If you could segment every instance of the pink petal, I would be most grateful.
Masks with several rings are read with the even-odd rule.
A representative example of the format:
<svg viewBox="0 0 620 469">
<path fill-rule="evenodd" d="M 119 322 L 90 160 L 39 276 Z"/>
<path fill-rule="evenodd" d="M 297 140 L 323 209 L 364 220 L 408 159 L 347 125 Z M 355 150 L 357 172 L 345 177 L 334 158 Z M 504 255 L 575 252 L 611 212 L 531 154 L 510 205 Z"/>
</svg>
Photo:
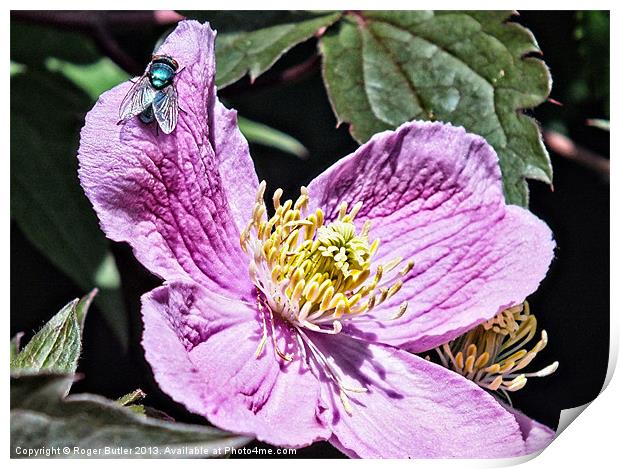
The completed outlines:
<svg viewBox="0 0 620 469">
<path fill-rule="evenodd" d="M 169 307 L 171 293 L 168 286 L 164 286 L 142 295 L 142 312 L 144 327 L 142 342 L 145 352 L 146 359 L 151 365 L 156 379 L 162 390 L 186 406 L 190 410 L 202 408 L 203 397 L 202 392 L 206 378 L 202 371 L 194 366 L 189 357 L 188 350 L 192 345 L 191 335 L 198 335 L 198 325 L 190 322 L 197 319 L 187 314 L 173 314 Z"/>
<path fill-rule="evenodd" d="M 389 301 L 374 309 L 368 320 L 360 322 L 346 331 L 365 339 L 409 348 L 413 351 L 423 351 L 444 343 L 508 307 L 520 303 L 537 288 L 546 273 L 553 256 L 554 243 L 549 228 L 532 214 L 515 206 L 505 206 L 497 155 L 482 137 L 466 133 L 463 129 L 440 123 L 410 122 L 393 131 L 376 135 L 353 154 L 341 160 L 308 185 L 312 203 L 325 209 L 327 219 L 336 218 L 339 204 L 344 200 L 351 205 L 358 201 L 365 203 L 356 220 L 360 228 L 365 220 L 373 221 L 369 237 L 382 239 L 375 262 L 384 263 L 396 257 L 414 261 L 416 265 L 406 277 L 402 290 Z M 405 299 L 408 303 L 407 313 L 397 321 L 390 320 Z"/>
<path fill-rule="evenodd" d="M 102 228 L 112 240 L 128 242 L 133 248 L 136 256 L 151 271 L 166 279 L 179 278 L 192 279 L 215 290 L 243 295 L 250 289 L 247 273 L 247 260 L 239 245 L 239 234 L 251 216 L 252 204 L 258 184 L 246 142 L 236 126 L 236 113 L 225 109 L 217 100 L 214 82 L 214 31 L 192 20 L 180 23 L 157 52 L 169 54 L 179 62 L 180 70 L 175 80 L 179 96 L 180 113 L 176 130 L 169 135 L 157 134 L 155 124 L 145 126 L 136 118 L 117 126 L 119 105 L 131 86 L 129 82 L 121 85 L 102 95 L 93 109 L 88 113 L 82 133 L 79 152 L 81 184 L 99 216 Z"/>
<path fill-rule="evenodd" d="M 529 454 L 541 451 L 551 444 L 557 433 L 552 429 L 528 417 L 519 411 L 503 403 L 502 404 L 514 417 L 520 428 L 525 444 L 525 454 Z"/>
<path fill-rule="evenodd" d="M 143 341 L 147 360 L 151 365 L 156 380 L 162 390 L 193 412 L 208 418 L 212 424 L 233 432 L 255 436 L 260 440 L 276 445 L 295 447 L 306 446 L 319 439 L 327 439 L 331 433 L 319 420 L 319 384 L 307 365 L 301 360 L 293 333 L 280 322 L 275 323 L 281 351 L 294 354 L 294 360 L 285 364 L 276 355 L 270 338 L 258 359 L 255 355 L 262 333 L 262 323 L 256 310 L 243 302 L 222 298 L 196 285 L 190 286 L 174 282 L 145 296 L 143 302 L 143 315 L 145 326 Z"/>
<path fill-rule="evenodd" d="M 524 445 L 519 427 L 514 418 L 494 398 L 470 381 L 444 368 L 414 355 L 389 346 L 365 343 L 347 336 L 327 337 L 314 334 L 312 339 L 342 376 L 347 386 L 365 387 L 367 392 L 348 392 L 352 414 L 347 413 L 332 384 L 327 380 L 323 382 L 322 395 L 330 410 L 323 416 L 335 435 L 330 441 L 350 457 L 371 458 L 496 458 L 524 454 Z"/>
</svg>

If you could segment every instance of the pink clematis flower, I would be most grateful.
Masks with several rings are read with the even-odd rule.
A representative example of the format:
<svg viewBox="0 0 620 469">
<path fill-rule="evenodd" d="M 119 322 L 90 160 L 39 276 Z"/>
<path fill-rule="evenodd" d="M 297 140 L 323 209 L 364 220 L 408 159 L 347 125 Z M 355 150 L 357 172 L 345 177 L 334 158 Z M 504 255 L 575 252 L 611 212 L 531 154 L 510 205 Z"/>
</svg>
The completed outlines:
<svg viewBox="0 0 620 469">
<path fill-rule="evenodd" d="M 497 156 L 485 140 L 456 127 L 439 123 L 412 122 L 375 137 L 312 181 L 296 201 L 281 202 L 282 190 L 273 193 L 274 216 L 269 216 L 264 199 L 265 185 L 258 182 L 246 142 L 236 124 L 236 113 L 219 103 L 214 84 L 214 33 L 208 25 L 182 21 L 157 52 L 173 56 L 184 70 L 175 78 L 181 110 L 176 129 L 166 136 L 136 119 L 116 126 L 119 105 L 132 84 L 125 83 L 104 94 L 87 116 L 79 148 L 80 181 L 110 239 L 129 243 L 142 264 L 166 282 L 142 297 L 143 347 L 161 390 L 216 426 L 276 445 L 298 448 L 325 439 L 351 457 L 503 457 L 521 455 L 541 448 L 551 439 L 553 431 L 502 405 L 473 381 L 414 354 L 443 345 L 517 304 L 537 288 L 553 257 L 554 243 L 549 228 L 525 209 L 505 205 Z"/>
</svg>

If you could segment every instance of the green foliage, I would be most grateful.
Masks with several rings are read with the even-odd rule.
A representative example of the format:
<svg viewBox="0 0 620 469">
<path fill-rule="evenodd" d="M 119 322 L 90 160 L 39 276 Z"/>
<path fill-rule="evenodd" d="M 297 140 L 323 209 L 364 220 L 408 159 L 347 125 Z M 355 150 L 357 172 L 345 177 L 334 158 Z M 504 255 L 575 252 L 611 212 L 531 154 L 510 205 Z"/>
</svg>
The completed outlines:
<svg viewBox="0 0 620 469">
<path fill-rule="evenodd" d="M 32 339 L 16 357 L 11 363 L 11 372 L 33 372 L 46 371 L 62 373 L 73 373 L 76 369 L 81 347 L 80 328 L 77 320 L 76 309 L 78 301 L 77 299 L 68 304 L 47 323 Z"/>
<path fill-rule="evenodd" d="M 286 24 L 293 24 L 316 18 L 318 16 L 329 14 L 333 12 L 321 12 L 274 10 L 259 11 L 253 10 L 233 10 L 229 11 L 215 10 L 184 10 L 179 13 L 188 18 L 197 20 L 201 22 L 209 22 L 210 26 L 220 35 L 231 33 L 250 32 L 269 27 Z"/>
<path fill-rule="evenodd" d="M 82 90 L 90 97 L 94 103 L 102 93 L 129 79 L 129 74 L 124 71 L 110 59 L 105 57 L 101 58 L 93 63 L 84 65 L 76 64 L 51 57 L 45 61 L 46 66 L 49 70 L 60 73 Z"/>
<path fill-rule="evenodd" d="M 176 423 L 147 417 L 138 414 L 132 410 L 100 396 L 85 394 L 77 394 L 66 397 L 66 390 L 75 377 L 69 374 L 40 374 L 11 378 L 11 453 L 12 457 L 23 456 L 16 453 L 16 448 L 37 448 L 70 447 L 70 454 L 55 454 L 51 457 L 80 457 L 72 451 L 75 446 L 83 450 L 102 450 L 107 447 L 120 447 L 131 449 L 138 447 L 153 447 L 145 454 L 127 454 L 123 457 L 173 457 L 175 454 L 164 454 L 165 449 L 179 450 L 189 446 L 209 452 L 198 456 L 213 455 L 214 449 L 244 445 L 250 438 L 235 435 L 209 427 Z"/>
<path fill-rule="evenodd" d="M 140 415 L 146 415 L 146 411 L 144 405 L 137 403 L 146 397 L 146 395 L 141 389 L 137 389 L 123 396 L 116 400 L 117 403 L 127 408 Z"/>
<path fill-rule="evenodd" d="M 308 151 L 301 142 L 285 133 L 265 125 L 240 116 L 238 116 L 238 122 L 239 128 L 247 140 L 251 142 L 270 147 L 275 148 L 279 150 L 293 155 L 301 159 L 306 159 L 308 156 Z"/>
<path fill-rule="evenodd" d="M 94 289 L 86 295 L 80 299 L 76 306 L 75 311 L 76 318 L 80 329 L 80 333 L 83 333 L 86 316 L 93 301 L 97 295 L 99 291 L 98 289 Z"/>
<path fill-rule="evenodd" d="M 609 132 L 610 130 L 610 121 L 605 119 L 588 119 L 587 124 L 593 127 L 595 127 Z"/>
<path fill-rule="evenodd" d="M 11 361 L 11 370 L 13 374 L 46 372 L 53 373 L 75 373 L 81 352 L 82 330 L 86 315 L 96 293 L 95 289 L 94 291 L 82 298 L 73 300 L 63 308 L 49 321 L 42 328 L 20 352 L 19 347 L 19 342 L 14 339 L 15 343 Z"/>
<path fill-rule="evenodd" d="M 375 133 L 414 119 L 444 121 L 463 126 L 469 131 L 484 136 L 499 154 L 507 202 L 527 205 L 528 193 L 525 178 L 532 178 L 551 183 L 551 165 L 536 123 L 519 111 L 536 106 L 546 99 L 550 90 L 550 76 L 544 63 L 536 58 L 522 56 L 538 51 L 534 38 L 528 30 L 514 23 L 504 23 L 511 13 L 497 12 L 409 11 L 405 12 L 367 12 L 350 14 L 321 38 L 320 47 L 324 60 L 323 73 L 332 106 L 340 122 L 348 122 L 353 136 L 360 142 L 366 141 Z"/>
<path fill-rule="evenodd" d="M 606 113 L 604 117 L 609 117 L 610 69 L 610 30 L 609 11 L 592 10 L 577 12 L 577 25 L 574 33 L 578 43 L 577 51 L 586 65 L 574 70 L 573 82 L 571 86 L 571 94 L 576 102 L 581 103 L 591 97 L 600 100 L 604 103 Z"/>
<path fill-rule="evenodd" d="M 51 57 L 78 64 L 86 64 L 94 62 L 100 57 L 93 41 L 87 37 L 76 32 L 54 29 L 43 26 L 13 22 L 10 29 L 11 53 L 11 60 L 35 68 L 43 68 L 44 61 Z"/>
<path fill-rule="evenodd" d="M 201 13 L 185 12 L 189 17 L 209 20 L 213 27 L 220 30 L 217 39 L 216 52 L 217 70 L 216 81 L 219 87 L 224 87 L 249 74 L 252 81 L 267 70 L 285 53 L 293 47 L 315 35 L 318 31 L 331 25 L 341 17 L 340 13 L 315 14 L 299 12 L 268 12 L 265 17 L 263 12 L 258 16 L 240 12 Z"/>
<path fill-rule="evenodd" d="M 11 99 L 11 215 L 29 240 L 82 289 L 89 290 L 95 286 L 101 288 L 97 301 L 110 325 L 124 345 L 127 340 L 127 322 L 119 289 L 120 279 L 106 240 L 98 225 L 97 219 L 80 186 L 77 177 L 77 160 L 78 132 L 83 122 L 84 113 L 91 105 L 90 99 L 69 81 L 57 73 L 30 70 L 11 77 L 11 93 L 20 99 Z"/>
</svg>

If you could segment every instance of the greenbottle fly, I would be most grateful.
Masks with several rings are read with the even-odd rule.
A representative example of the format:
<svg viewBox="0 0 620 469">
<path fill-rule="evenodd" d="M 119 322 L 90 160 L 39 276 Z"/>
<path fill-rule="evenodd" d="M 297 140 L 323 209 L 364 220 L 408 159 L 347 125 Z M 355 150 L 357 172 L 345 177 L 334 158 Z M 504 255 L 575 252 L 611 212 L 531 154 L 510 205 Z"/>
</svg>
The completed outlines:
<svg viewBox="0 0 620 469">
<path fill-rule="evenodd" d="M 179 65 L 173 58 L 167 55 L 153 55 L 151 61 L 147 67 L 145 73 L 136 81 L 123 100 L 119 110 L 119 125 L 134 117 L 138 116 L 143 123 L 148 124 L 156 120 L 159 126 L 165 134 L 170 134 L 176 127 L 179 109 L 177 92 L 174 79 L 179 71 Z"/>
</svg>

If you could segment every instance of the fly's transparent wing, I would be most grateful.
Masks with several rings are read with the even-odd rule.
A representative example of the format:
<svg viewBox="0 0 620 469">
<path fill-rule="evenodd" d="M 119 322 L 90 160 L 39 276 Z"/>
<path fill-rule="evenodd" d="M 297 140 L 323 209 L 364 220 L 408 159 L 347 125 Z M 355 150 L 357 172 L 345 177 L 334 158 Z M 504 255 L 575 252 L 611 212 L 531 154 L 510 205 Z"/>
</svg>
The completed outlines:
<svg viewBox="0 0 620 469">
<path fill-rule="evenodd" d="M 175 85 L 171 85 L 163 90 L 157 92 L 153 100 L 153 108 L 156 119 L 160 127 L 165 134 L 170 134 L 175 129 L 178 118 L 178 97 Z"/>
<path fill-rule="evenodd" d="M 151 85 L 147 75 L 143 75 L 131 88 L 123 100 L 119 109 L 119 120 L 122 122 L 136 116 L 145 110 L 153 101 L 156 92 Z"/>
</svg>

